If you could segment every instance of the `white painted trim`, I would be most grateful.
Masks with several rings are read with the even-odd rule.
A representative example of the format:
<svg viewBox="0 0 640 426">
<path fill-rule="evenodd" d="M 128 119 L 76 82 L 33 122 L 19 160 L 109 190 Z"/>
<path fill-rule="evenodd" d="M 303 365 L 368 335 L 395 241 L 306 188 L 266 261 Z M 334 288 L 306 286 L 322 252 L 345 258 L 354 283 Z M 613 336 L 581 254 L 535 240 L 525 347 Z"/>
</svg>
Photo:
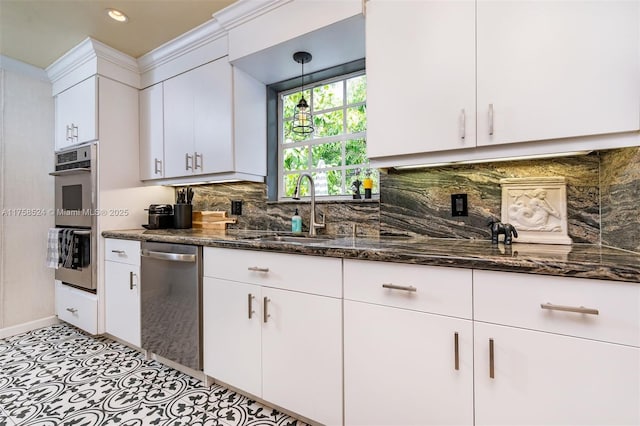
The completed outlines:
<svg viewBox="0 0 640 426">
<path fill-rule="evenodd" d="M 227 32 L 221 27 L 219 23 L 212 19 L 164 44 L 148 53 L 140 57 L 137 61 L 139 72 L 142 74 L 150 71 L 162 65 L 172 61 L 199 48 L 200 47 L 227 35 Z M 213 60 L 218 58 L 210 58 Z"/>
<path fill-rule="evenodd" d="M 240 0 L 213 14 L 213 18 L 227 31 L 233 28 L 281 6 L 294 0 Z"/>
<path fill-rule="evenodd" d="M 11 72 L 15 72 L 32 78 L 44 81 L 49 82 L 49 79 L 46 72 L 42 69 L 29 64 L 25 63 L 4 55 L 0 55 L 0 68 L 4 69 Z"/>
<path fill-rule="evenodd" d="M 60 323 L 60 322 L 56 316 L 48 317 L 9 327 L 0 329 L 0 339 L 2 339 L 48 326 L 54 325 Z"/>
<path fill-rule="evenodd" d="M 91 42 L 92 38 L 86 38 L 85 40 L 68 51 L 48 67 L 45 69 L 51 82 L 54 83 L 67 74 L 73 71 L 87 62 L 93 59 L 95 59 L 96 55 Z"/>
</svg>

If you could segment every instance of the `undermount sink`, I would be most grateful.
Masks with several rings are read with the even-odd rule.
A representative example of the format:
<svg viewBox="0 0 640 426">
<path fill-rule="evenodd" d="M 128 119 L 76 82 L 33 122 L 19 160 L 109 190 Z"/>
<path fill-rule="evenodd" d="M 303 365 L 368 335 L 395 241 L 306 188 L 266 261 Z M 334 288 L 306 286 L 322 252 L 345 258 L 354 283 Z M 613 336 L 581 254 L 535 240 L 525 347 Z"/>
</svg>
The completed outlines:
<svg viewBox="0 0 640 426">
<path fill-rule="evenodd" d="M 248 240 L 264 242 L 274 242 L 300 244 L 307 244 L 317 242 L 321 242 L 333 239 L 333 237 L 322 235 L 311 236 L 307 235 L 267 235 L 251 238 L 247 238 Z"/>
</svg>

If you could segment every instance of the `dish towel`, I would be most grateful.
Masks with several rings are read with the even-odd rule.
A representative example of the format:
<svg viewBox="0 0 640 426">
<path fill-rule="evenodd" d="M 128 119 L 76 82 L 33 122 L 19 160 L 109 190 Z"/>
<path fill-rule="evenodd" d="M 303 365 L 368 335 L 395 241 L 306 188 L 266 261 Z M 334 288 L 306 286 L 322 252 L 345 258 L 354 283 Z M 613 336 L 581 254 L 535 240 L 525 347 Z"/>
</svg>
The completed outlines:
<svg viewBox="0 0 640 426">
<path fill-rule="evenodd" d="M 59 240 L 59 250 L 60 256 L 59 265 L 66 268 L 71 268 L 72 266 L 74 251 L 75 247 L 74 242 L 74 233 L 73 229 L 67 229 L 62 230 Z"/>
<path fill-rule="evenodd" d="M 60 234 L 62 230 L 61 228 L 49 228 L 48 232 L 47 253 L 47 267 L 57 269 L 59 268 L 60 260 L 60 243 L 59 245 Z"/>
</svg>

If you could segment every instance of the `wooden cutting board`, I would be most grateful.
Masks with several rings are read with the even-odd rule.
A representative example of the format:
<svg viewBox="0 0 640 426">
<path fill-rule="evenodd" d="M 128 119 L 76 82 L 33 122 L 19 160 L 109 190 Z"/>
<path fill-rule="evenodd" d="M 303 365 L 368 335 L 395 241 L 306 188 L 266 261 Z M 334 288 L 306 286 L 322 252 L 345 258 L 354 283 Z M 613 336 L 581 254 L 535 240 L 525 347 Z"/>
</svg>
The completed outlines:
<svg viewBox="0 0 640 426">
<path fill-rule="evenodd" d="M 227 223 L 236 223 L 238 219 L 227 217 L 227 211 L 200 211 L 192 213 L 192 228 L 213 229 L 226 229 Z"/>
</svg>

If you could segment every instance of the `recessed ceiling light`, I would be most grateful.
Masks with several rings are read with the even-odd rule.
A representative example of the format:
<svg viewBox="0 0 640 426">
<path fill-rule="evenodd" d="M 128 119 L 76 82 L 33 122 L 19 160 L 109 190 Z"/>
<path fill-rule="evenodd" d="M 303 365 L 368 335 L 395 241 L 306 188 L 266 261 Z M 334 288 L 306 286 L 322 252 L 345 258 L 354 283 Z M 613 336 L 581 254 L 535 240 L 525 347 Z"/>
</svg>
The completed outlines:
<svg viewBox="0 0 640 426">
<path fill-rule="evenodd" d="M 128 17 L 122 12 L 116 9 L 110 8 L 105 10 L 107 11 L 108 16 L 115 20 L 119 22 L 126 22 L 128 21 Z"/>
</svg>

